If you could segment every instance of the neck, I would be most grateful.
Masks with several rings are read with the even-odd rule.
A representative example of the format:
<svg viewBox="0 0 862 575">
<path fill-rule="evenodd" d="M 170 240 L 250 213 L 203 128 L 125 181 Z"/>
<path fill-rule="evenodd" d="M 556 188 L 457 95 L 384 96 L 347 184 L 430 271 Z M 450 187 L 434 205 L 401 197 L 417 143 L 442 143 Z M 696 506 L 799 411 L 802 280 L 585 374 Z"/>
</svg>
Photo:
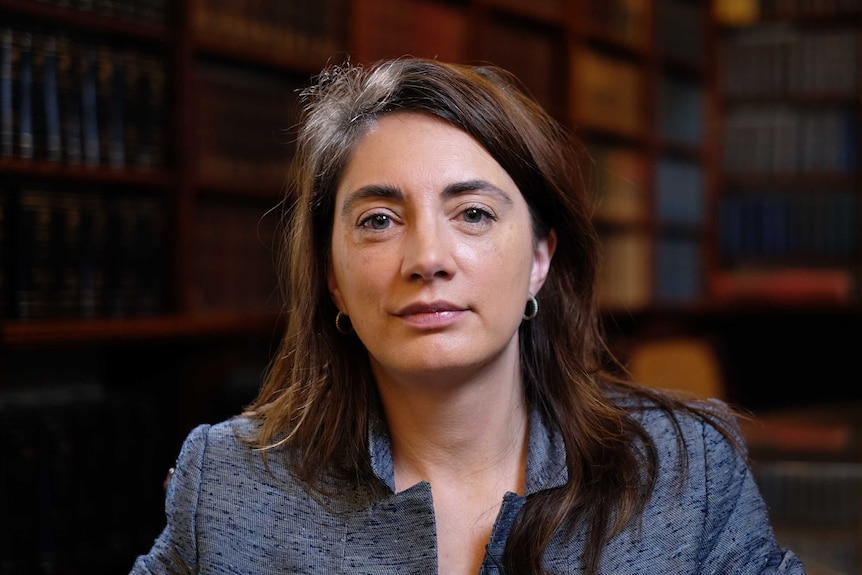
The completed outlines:
<svg viewBox="0 0 862 575">
<path fill-rule="evenodd" d="M 378 383 L 390 433 L 395 470 L 396 487 L 399 491 L 423 480 L 435 483 L 457 481 L 465 485 L 499 485 L 507 490 L 523 493 L 527 451 L 529 417 L 519 371 L 514 367 L 504 373 L 488 373 L 480 377 L 456 382 L 452 377 L 445 377 L 445 385 L 412 381 L 409 385 L 378 376 Z"/>
</svg>

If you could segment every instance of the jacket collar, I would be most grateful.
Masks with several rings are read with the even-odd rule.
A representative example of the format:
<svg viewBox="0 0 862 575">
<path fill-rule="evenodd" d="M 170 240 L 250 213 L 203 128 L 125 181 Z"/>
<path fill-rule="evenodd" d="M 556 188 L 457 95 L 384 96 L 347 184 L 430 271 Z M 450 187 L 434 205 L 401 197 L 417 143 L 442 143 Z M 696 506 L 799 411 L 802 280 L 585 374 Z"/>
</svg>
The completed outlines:
<svg viewBox="0 0 862 575">
<path fill-rule="evenodd" d="M 568 481 L 568 473 L 566 465 L 566 449 L 559 431 L 554 427 L 548 426 L 539 411 L 531 408 L 525 495 L 529 496 L 537 492 L 562 486 Z M 380 410 L 373 410 L 368 425 L 369 455 L 373 472 L 391 492 L 395 493 L 394 468 L 390 438 L 386 424 Z"/>
</svg>

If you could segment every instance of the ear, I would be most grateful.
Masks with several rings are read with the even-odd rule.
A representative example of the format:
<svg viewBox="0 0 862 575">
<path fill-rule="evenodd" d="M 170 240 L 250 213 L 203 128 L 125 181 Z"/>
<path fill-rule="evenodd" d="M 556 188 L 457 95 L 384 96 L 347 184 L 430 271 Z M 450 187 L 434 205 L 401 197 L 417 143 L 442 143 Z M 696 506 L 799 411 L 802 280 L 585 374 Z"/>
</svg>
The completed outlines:
<svg viewBox="0 0 862 575">
<path fill-rule="evenodd" d="M 533 262 L 530 280 L 530 292 L 533 294 L 538 294 L 546 279 L 550 266 L 551 261 L 557 245 L 557 239 L 556 232 L 553 228 L 546 236 L 537 240 L 534 249 Z"/>
<path fill-rule="evenodd" d="M 343 312 L 345 311 L 343 300 L 341 296 L 336 277 L 331 265 L 330 263 L 327 270 L 327 285 L 333 302 L 338 309 Z"/>
</svg>

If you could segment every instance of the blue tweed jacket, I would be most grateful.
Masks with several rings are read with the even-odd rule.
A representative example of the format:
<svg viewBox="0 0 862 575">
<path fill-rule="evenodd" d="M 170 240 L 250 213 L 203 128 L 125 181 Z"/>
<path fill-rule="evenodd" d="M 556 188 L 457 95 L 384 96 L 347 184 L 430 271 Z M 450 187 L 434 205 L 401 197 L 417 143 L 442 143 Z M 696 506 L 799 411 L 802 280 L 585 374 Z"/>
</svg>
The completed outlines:
<svg viewBox="0 0 862 575">
<path fill-rule="evenodd" d="M 327 478 L 333 497 L 311 496 L 277 457 L 270 457 L 270 473 L 264 467 L 260 456 L 236 438 L 236 433 L 250 433 L 252 422 L 240 417 L 213 426 L 200 425 L 184 441 L 166 497 L 167 524 L 148 554 L 137 557 L 130 574 L 240 574 L 244 575 L 329 574 L 437 574 L 435 525 L 430 484 L 423 482 L 396 494 L 389 439 L 382 424 L 372 426 L 369 446 L 373 469 L 380 481 L 376 486 Z M 600 572 L 614 575 L 697 574 L 805 574 L 801 561 L 792 551 L 780 548 L 774 537 L 765 506 L 746 461 L 713 428 L 685 415 L 680 418 L 689 453 L 689 469 L 683 489 L 679 489 L 678 446 L 670 418 L 656 410 L 637 415 L 659 446 L 662 473 L 640 524 L 632 525 L 610 542 L 603 555 Z M 531 418 L 526 496 L 562 485 L 567 479 L 562 441 L 535 412 Z M 505 495 L 480 574 L 496 574 L 509 531 L 526 498 L 512 493 Z M 570 540 L 560 537 L 547 548 L 546 567 L 554 574 L 579 574 L 586 533 L 581 527 Z"/>
</svg>

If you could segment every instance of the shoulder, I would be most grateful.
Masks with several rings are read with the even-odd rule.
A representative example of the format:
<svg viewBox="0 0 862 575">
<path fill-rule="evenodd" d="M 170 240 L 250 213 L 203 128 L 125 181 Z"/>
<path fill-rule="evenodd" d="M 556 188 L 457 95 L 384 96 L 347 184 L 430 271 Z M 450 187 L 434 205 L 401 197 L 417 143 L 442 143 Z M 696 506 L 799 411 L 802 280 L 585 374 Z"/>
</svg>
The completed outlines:
<svg viewBox="0 0 862 575">
<path fill-rule="evenodd" d="M 205 459 L 214 458 L 222 459 L 241 456 L 251 450 L 250 445 L 244 438 L 253 438 L 255 424 L 246 418 L 237 417 L 215 424 L 199 424 L 190 431 L 183 442 L 178 459 L 178 465 L 183 462 L 187 463 L 194 462 L 199 467 Z"/>
<path fill-rule="evenodd" d="M 186 437 L 177 460 L 176 475 L 182 471 L 196 475 L 194 479 L 195 483 L 242 472 L 240 475 L 247 476 L 246 471 L 256 467 L 262 455 L 253 447 L 252 441 L 257 424 L 245 417 L 237 417 L 215 424 L 201 424 L 192 429 Z"/>
<path fill-rule="evenodd" d="M 619 402 L 643 428 L 655 444 L 661 455 L 670 455 L 682 449 L 690 456 L 723 459 L 727 457 L 734 459 L 747 459 L 746 447 L 735 412 L 723 401 L 716 399 L 696 403 L 682 404 L 694 408 L 685 410 L 681 405 L 670 410 L 648 400 L 638 399 Z"/>
</svg>

